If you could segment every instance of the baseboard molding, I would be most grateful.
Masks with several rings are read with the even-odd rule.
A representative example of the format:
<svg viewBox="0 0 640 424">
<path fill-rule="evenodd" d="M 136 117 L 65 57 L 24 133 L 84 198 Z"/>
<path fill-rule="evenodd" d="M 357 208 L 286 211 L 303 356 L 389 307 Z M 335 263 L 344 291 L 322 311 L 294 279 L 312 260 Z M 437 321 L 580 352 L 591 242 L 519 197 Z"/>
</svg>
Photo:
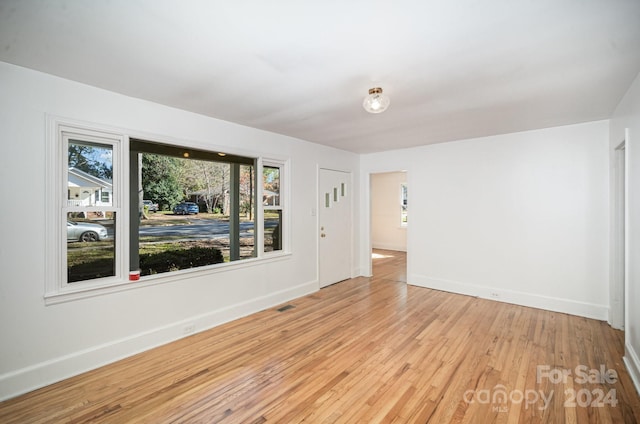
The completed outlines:
<svg viewBox="0 0 640 424">
<path fill-rule="evenodd" d="M 513 304 L 581 316 L 594 319 L 606 321 L 608 317 L 608 306 L 575 301 L 569 299 L 557 298 L 522 292 L 458 282 L 412 274 L 408 279 L 408 284 L 466 295 Z"/>
<path fill-rule="evenodd" d="M 625 356 L 622 358 L 630 375 L 636 389 L 636 393 L 640 395 L 640 358 L 631 345 L 627 342 L 625 345 Z"/>
<path fill-rule="evenodd" d="M 381 243 L 373 242 L 372 244 L 372 248 L 376 249 L 389 250 L 406 252 L 407 250 L 406 245 L 397 245 L 393 244 Z"/>
<path fill-rule="evenodd" d="M 314 292 L 319 289 L 318 281 L 312 281 L 281 291 L 199 315 L 162 327 L 111 342 L 40 363 L 1 375 L 0 376 L 0 401 L 14 397 L 116 361 L 214 327 Z M 188 334 L 184 334 L 185 326 L 192 326 L 194 331 Z"/>
</svg>

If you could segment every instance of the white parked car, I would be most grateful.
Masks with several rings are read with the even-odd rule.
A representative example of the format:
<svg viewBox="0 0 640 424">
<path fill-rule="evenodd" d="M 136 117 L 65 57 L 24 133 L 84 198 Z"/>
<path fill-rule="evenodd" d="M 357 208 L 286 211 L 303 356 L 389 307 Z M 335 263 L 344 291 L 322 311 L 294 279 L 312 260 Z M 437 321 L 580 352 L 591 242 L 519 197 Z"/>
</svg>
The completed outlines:
<svg viewBox="0 0 640 424">
<path fill-rule="evenodd" d="M 78 241 L 87 242 L 104 240 L 109 238 L 106 228 L 100 224 L 80 222 L 67 221 L 67 242 Z"/>
<path fill-rule="evenodd" d="M 156 203 L 154 203 L 150 200 L 143 200 L 143 205 L 146 206 L 149 212 L 157 212 L 159 209 L 159 205 Z"/>
</svg>

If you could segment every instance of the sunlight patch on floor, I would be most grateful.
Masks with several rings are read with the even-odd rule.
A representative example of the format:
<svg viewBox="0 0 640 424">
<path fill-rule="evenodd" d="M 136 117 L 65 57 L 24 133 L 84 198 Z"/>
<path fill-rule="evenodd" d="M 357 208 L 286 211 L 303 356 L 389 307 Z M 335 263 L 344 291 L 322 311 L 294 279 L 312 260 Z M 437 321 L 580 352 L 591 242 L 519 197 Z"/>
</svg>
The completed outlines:
<svg viewBox="0 0 640 424">
<path fill-rule="evenodd" d="M 372 259 L 376 259 L 389 258 L 393 257 L 393 255 L 385 255 L 378 253 L 372 253 Z"/>
</svg>

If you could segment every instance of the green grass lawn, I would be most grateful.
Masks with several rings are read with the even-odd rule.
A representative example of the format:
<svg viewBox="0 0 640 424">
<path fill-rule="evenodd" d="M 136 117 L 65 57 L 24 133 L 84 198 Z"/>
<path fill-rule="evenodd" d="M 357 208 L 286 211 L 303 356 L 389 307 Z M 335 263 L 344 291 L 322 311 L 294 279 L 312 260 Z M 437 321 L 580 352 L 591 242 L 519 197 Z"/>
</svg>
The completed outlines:
<svg viewBox="0 0 640 424">
<path fill-rule="evenodd" d="M 94 242 L 75 242 L 67 243 L 67 258 L 68 278 L 69 282 L 85 280 L 114 275 L 115 271 L 115 252 L 113 240 Z M 139 255 L 161 255 L 172 252 L 188 250 L 193 248 L 202 249 L 217 249 L 221 252 L 225 262 L 230 262 L 230 244 L 228 238 L 185 240 L 185 236 L 175 235 L 173 236 L 144 236 L 140 238 Z M 197 220 L 219 220 L 228 221 L 229 217 L 221 214 L 211 214 L 201 213 L 197 215 L 185 216 L 176 216 L 168 211 L 162 211 L 150 215 L 150 219 L 142 219 L 140 225 L 148 226 L 164 226 L 187 225 Z M 240 255 L 241 259 L 255 257 L 254 237 L 248 237 L 240 240 Z M 265 219 L 279 219 L 278 211 L 265 211 Z M 270 235 L 265 233 L 265 246 L 269 243 Z M 240 219 L 245 222 L 249 220 L 245 218 Z"/>
</svg>

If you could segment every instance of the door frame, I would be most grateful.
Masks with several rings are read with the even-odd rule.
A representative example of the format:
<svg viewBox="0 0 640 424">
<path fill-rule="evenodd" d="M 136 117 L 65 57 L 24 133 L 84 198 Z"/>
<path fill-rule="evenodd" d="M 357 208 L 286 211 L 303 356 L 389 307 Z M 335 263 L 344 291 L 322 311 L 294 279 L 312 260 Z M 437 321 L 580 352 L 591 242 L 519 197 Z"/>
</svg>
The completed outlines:
<svg viewBox="0 0 640 424">
<path fill-rule="evenodd" d="M 627 301 L 628 273 L 628 153 L 628 128 L 625 132 L 625 138 L 613 151 L 613 173 L 612 196 L 613 200 L 612 221 L 611 271 L 609 302 L 609 324 L 614 328 L 624 330 L 627 323 L 628 308 Z"/>
<path fill-rule="evenodd" d="M 384 169 L 368 171 L 362 173 L 361 192 L 361 205 L 363 205 L 361 212 L 362 221 L 361 226 L 362 232 L 361 237 L 362 241 L 361 246 L 361 276 L 370 277 L 373 275 L 372 250 L 372 215 L 371 210 L 372 206 L 371 189 L 371 183 L 372 175 L 376 174 L 398 172 L 404 172 L 406 175 L 406 181 L 409 194 L 411 191 L 411 172 L 406 169 L 401 169 L 394 168 L 390 169 Z M 407 235 L 406 266 L 407 284 L 409 284 L 409 273 L 411 261 L 410 251 L 411 239 L 411 225 L 407 225 L 406 229 Z M 412 220 L 409 214 L 409 223 Z"/>
</svg>

